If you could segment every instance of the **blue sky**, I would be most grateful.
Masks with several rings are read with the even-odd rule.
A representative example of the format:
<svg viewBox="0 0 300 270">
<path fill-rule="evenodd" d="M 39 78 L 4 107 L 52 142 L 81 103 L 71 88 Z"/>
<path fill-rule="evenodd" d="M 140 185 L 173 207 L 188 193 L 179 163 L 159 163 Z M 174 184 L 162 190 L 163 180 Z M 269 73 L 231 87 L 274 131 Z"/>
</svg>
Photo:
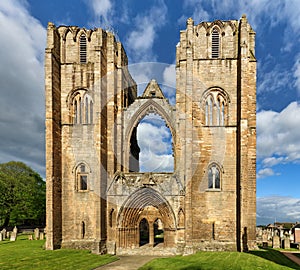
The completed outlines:
<svg viewBox="0 0 300 270">
<path fill-rule="evenodd" d="M 49 20 L 57 25 L 75 25 L 88 28 L 100 27 L 112 31 L 123 44 L 127 53 L 133 74 L 140 87 L 140 93 L 148 81 L 157 74 L 152 70 L 161 70 L 158 82 L 164 86 L 165 93 L 171 100 L 174 93 L 174 77 L 175 47 L 179 40 L 179 31 L 185 29 L 186 18 L 192 17 L 196 23 L 218 19 L 239 19 L 244 12 L 256 33 L 256 56 L 258 61 L 257 94 L 257 223 L 269 223 L 275 221 L 300 221 L 300 111 L 299 99 L 300 89 L 300 0 L 255 0 L 251 1 L 227 0 L 220 1 L 212 0 L 147 0 L 143 1 L 131 0 L 124 1 L 116 0 L 54 0 L 50 1 L 30 0 L 0 0 L 0 34 L 2 42 L 0 48 L 0 89 L 1 93 L 0 106 L 0 162 L 15 160 L 23 161 L 43 175 L 45 171 L 44 146 L 44 80 L 43 67 L 44 49 L 46 45 L 46 27 Z M 155 125 L 162 142 L 168 141 L 163 125 Z M 140 63 L 155 62 L 151 68 Z"/>
</svg>

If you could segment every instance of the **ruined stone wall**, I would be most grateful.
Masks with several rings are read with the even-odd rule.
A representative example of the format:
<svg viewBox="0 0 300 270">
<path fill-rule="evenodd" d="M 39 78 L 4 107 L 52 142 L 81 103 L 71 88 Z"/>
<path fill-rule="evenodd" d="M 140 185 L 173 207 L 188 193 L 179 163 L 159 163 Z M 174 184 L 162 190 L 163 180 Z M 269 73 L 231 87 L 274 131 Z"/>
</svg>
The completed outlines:
<svg viewBox="0 0 300 270">
<path fill-rule="evenodd" d="M 47 40 L 47 46 L 45 54 L 45 92 L 46 114 L 45 127 L 46 125 L 46 180 L 47 196 L 46 203 L 47 215 L 46 219 L 47 225 L 47 236 L 46 249 L 53 249 L 61 247 L 62 227 L 62 205 L 61 196 L 62 190 L 61 181 L 62 177 L 61 164 L 61 122 L 60 97 L 61 93 L 60 70 L 60 64 L 59 60 L 60 56 L 59 43 L 59 36 L 53 24 L 49 23 L 48 25 Z"/>
<path fill-rule="evenodd" d="M 165 226 L 164 245 L 178 253 L 189 253 L 199 250 L 240 250 L 242 246 L 254 247 L 255 241 L 256 140 L 256 85 L 255 34 L 244 15 L 240 21 L 225 21 L 205 22 L 195 26 L 192 19 L 187 20 L 187 29 L 180 32 L 180 42 L 177 46 L 176 67 L 176 106 L 170 105 L 155 80 L 150 81 L 141 98 L 137 98 L 136 85 L 127 68 L 127 56 L 121 43 L 116 41 L 114 35 L 101 29 L 87 30 L 83 28 L 48 25 L 48 40 L 45 59 L 46 83 L 47 236 L 46 248 L 51 249 L 59 247 L 87 248 L 100 253 L 108 252 L 114 254 L 118 249 L 139 247 L 139 235 L 138 226 L 141 219 L 146 218 L 147 208 L 152 227 L 155 219 L 159 217 Z M 141 119 L 149 113 L 160 114 L 172 132 L 174 148 L 174 173 L 129 173 L 131 135 Z"/>
<path fill-rule="evenodd" d="M 247 236 L 252 246 L 255 239 L 255 180 L 255 150 L 256 145 L 255 126 L 256 64 L 254 54 L 254 33 L 244 16 L 240 21 L 217 21 L 209 23 L 202 23 L 196 26 L 190 18 L 187 22 L 187 30 L 181 31 L 180 43 L 177 47 L 177 78 L 176 109 L 178 126 L 177 136 L 181 143 L 180 154 L 176 162 L 179 166 L 179 173 L 186 184 L 186 253 L 191 249 L 240 249 L 244 226 L 248 231 Z M 214 163 L 220 169 L 220 188 L 210 189 L 208 185 L 209 169 Z M 219 33 L 219 57 L 212 57 L 212 30 L 216 28 Z M 223 123 L 218 122 L 218 99 L 225 102 Z M 206 119 L 210 113 L 207 108 L 207 101 L 211 95 L 213 101 L 211 111 L 213 115 L 211 122 Z"/>
<path fill-rule="evenodd" d="M 117 132 L 113 124 L 116 118 L 116 103 L 119 103 L 121 109 L 123 96 L 125 91 L 135 98 L 136 94 L 135 84 L 127 69 L 127 58 L 123 48 L 115 39 L 113 35 L 100 29 L 88 30 L 76 27 L 68 27 L 62 26 L 58 28 L 51 24 L 52 30 L 56 38 L 53 51 L 49 51 L 49 57 L 54 58 L 58 69 L 50 69 L 50 65 L 46 61 L 46 77 L 58 80 L 55 85 L 46 84 L 46 96 L 55 95 L 55 108 L 47 108 L 47 112 L 55 112 L 58 116 L 54 119 L 59 129 L 51 133 L 50 127 L 47 126 L 47 142 L 62 146 L 59 150 L 47 148 L 47 160 L 52 161 L 56 164 L 47 163 L 47 170 L 57 170 L 60 174 L 59 180 L 60 190 L 53 192 L 54 202 L 61 206 L 60 228 L 57 229 L 58 242 L 65 247 L 75 247 L 88 248 L 98 252 L 105 252 L 106 226 L 106 196 L 107 172 L 115 170 L 116 163 L 114 159 L 115 147 L 112 143 Z M 49 202 L 47 208 L 49 233 L 51 222 L 59 221 L 58 210 L 54 216 L 49 215 L 55 210 Z M 55 187 L 51 180 L 51 173 L 47 173 L 48 192 L 47 201 L 51 199 L 50 191 Z M 121 84 L 126 86 L 124 90 L 117 88 L 117 78 Z M 47 42 L 51 45 L 51 39 Z M 85 40 L 81 41 L 83 35 Z M 86 184 L 82 182 L 85 178 Z"/>
</svg>

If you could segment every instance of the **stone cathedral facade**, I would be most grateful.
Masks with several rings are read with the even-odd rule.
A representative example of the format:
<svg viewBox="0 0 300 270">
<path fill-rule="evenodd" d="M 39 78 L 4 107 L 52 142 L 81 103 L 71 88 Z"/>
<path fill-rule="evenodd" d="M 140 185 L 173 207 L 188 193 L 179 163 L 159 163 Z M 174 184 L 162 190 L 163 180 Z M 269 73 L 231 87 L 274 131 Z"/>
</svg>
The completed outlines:
<svg viewBox="0 0 300 270">
<path fill-rule="evenodd" d="M 46 132 L 47 233 L 46 249 L 65 247 L 90 249 L 95 252 L 116 254 L 140 252 L 146 249 L 148 254 L 161 250 L 167 254 L 188 254 L 200 250 L 240 250 L 255 247 L 256 207 L 256 78 L 255 33 L 244 16 L 239 20 L 204 22 L 195 25 L 193 19 L 188 19 L 186 29 L 180 32 L 180 40 L 176 48 L 176 105 L 171 105 L 155 79 L 151 80 L 140 97 L 137 96 L 137 86 L 127 67 L 129 62 L 122 44 L 116 40 L 113 34 L 100 28 L 89 30 L 72 26 L 56 26 L 49 22 L 45 58 Z M 173 143 L 174 172 L 139 172 L 139 158 L 140 150 L 137 138 L 137 125 L 149 113 L 159 114 L 171 131 Z"/>
</svg>

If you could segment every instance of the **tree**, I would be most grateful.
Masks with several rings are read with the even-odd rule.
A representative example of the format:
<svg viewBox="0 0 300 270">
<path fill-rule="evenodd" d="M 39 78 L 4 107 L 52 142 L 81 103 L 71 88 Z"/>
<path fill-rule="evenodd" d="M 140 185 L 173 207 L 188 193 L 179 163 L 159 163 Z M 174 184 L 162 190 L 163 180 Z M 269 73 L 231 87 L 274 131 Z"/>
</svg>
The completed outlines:
<svg viewBox="0 0 300 270">
<path fill-rule="evenodd" d="M 46 208 L 45 206 L 46 202 L 46 184 L 39 174 L 23 163 L 12 161 L 11 162 L 0 164 L 0 225 L 5 226 L 11 225 L 11 226 L 27 224 L 28 225 L 37 225 L 44 223 Z"/>
</svg>

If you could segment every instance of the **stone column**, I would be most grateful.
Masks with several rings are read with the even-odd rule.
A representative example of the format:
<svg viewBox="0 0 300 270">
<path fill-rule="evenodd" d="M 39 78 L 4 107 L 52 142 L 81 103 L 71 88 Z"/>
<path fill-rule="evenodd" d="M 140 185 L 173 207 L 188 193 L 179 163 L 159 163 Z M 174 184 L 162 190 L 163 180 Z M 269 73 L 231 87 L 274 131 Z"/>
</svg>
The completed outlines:
<svg viewBox="0 0 300 270">
<path fill-rule="evenodd" d="M 152 246 L 153 248 L 154 244 L 154 229 L 153 222 L 149 222 L 149 246 Z"/>
</svg>

